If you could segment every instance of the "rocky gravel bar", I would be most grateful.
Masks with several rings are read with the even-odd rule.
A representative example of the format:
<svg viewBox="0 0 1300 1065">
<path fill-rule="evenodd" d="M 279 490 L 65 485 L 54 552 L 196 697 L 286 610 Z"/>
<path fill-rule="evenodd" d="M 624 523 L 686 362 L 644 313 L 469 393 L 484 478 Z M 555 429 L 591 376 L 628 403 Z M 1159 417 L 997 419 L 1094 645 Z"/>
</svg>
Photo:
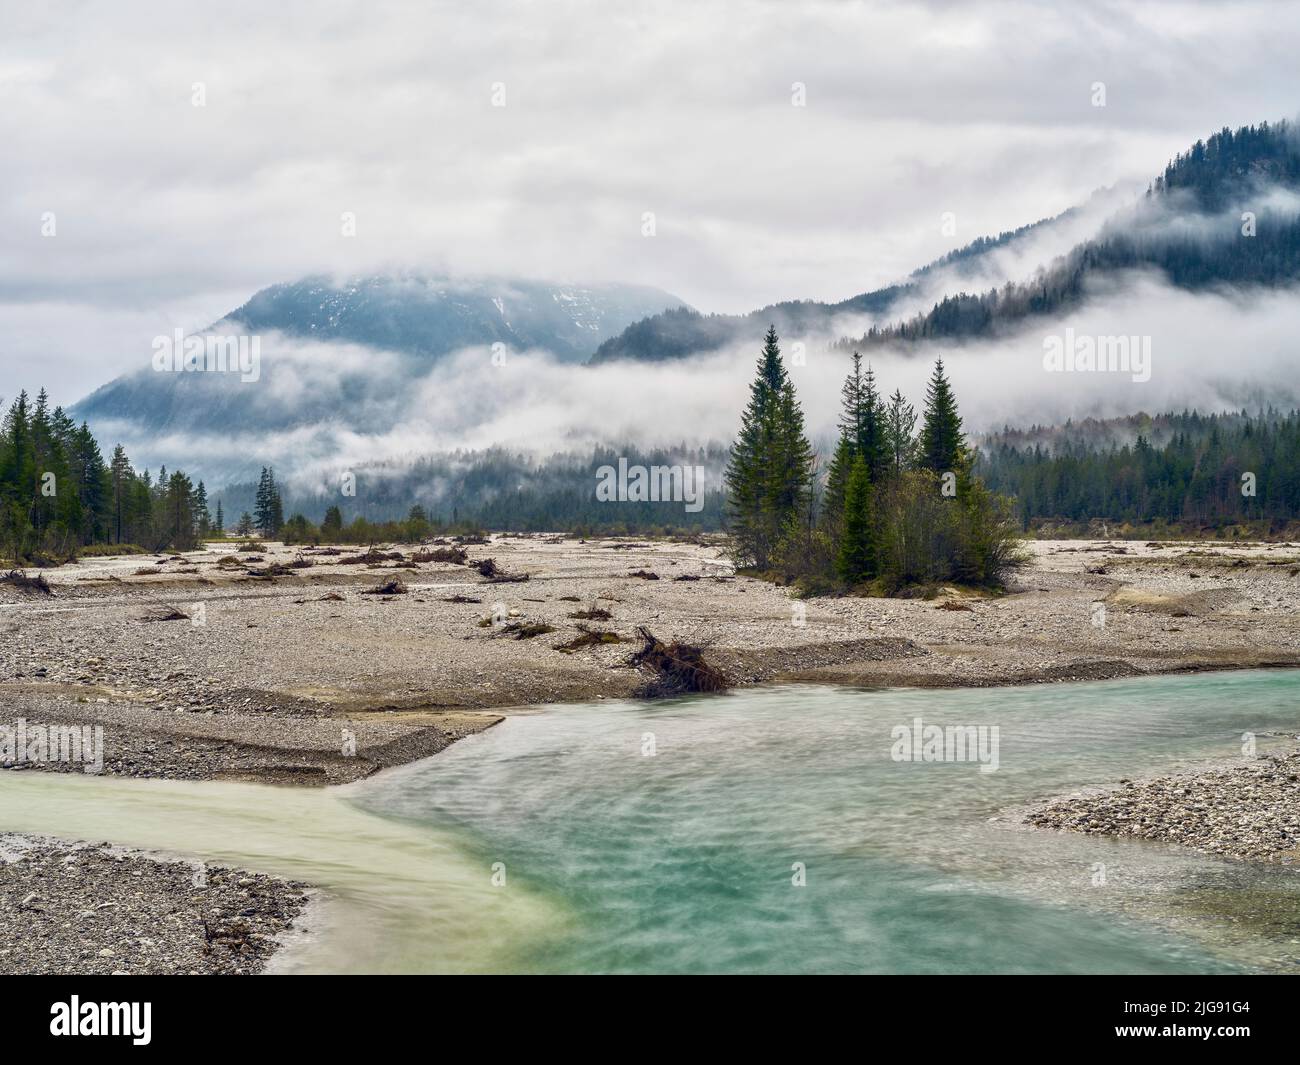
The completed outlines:
<svg viewBox="0 0 1300 1065">
<path fill-rule="evenodd" d="M 1300 860 L 1300 750 L 1287 753 L 1267 755 L 1243 765 L 1212 770 L 1201 774 L 1170 776 L 1141 781 L 1122 781 L 1119 789 L 1100 794 L 1059 799 L 1024 815 L 1028 825 L 1090 834 L 1157 841 L 1186 847 L 1211 855 L 1236 859 L 1290 864 Z"/>
<path fill-rule="evenodd" d="M 951 687 L 1043 683 L 1181 671 L 1300 665 L 1300 546 L 1291 543 L 1032 541 L 1027 564 L 1003 595 L 940 587 L 924 598 L 799 600 L 790 589 L 735 573 L 720 539 L 663 540 L 496 534 L 487 540 L 361 547 L 211 544 L 183 554 L 109 556 L 43 571 L 50 593 L 0 582 L 0 769 L 81 773 L 81 761 L 20 757 L 11 737 L 20 729 L 100 731 L 101 772 L 118 776 L 247 780 L 300 786 L 342 783 L 434 753 L 531 705 L 633 697 L 647 680 L 628 661 L 643 625 L 662 640 L 693 644 L 734 686 L 787 681 L 874 686 Z M 0 917 L 14 933 L 0 943 L 0 973 L 256 973 L 308 904 L 304 887 L 271 877 L 109 847 L 0 834 Z M 1296 754 L 1200 777 L 1127 784 L 1111 795 L 1059 800 L 1031 814 L 1031 824 L 1173 842 L 1227 856 L 1291 862 L 1300 836 Z"/>
<path fill-rule="evenodd" d="M 274 877 L 90 843 L 75 844 L 26 835 L 0 834 L 0 919 L 8 931 L 0 943 L 0 974 L 59 974 L 98 975 L 167 974 L 237 975 L 259 973 L 279 946 L 282 934 L 298 925 L 311 897 L 306 886 Z"/>
<path fill-rule="evenodd" d="M 661 639 L 697 645 L 733 686 L 788 681 L 873 686 L 978 687 L 1136 676 L 1161 672 L 1300 665 L 1300 544 L 1239 542 L 1029 541 L 1030 560 L 1003 595 L 933 588 L 930 598 L 798 598 L 791 589 L 735 573 L 721 538 L 643 539 L 495 534 L 486 540 L 358 546 L 210 543 L 184 554 L 109 556 L 42 571 L 52 594 L 0 583 L 0 725 L 102 726 L 105 773 L 139 777 L 220 778 L 321 785 L 344 782 L 434 753 L 523 706 L 632 697 L 648 679 L 628 663 L 642 625 Z M 10 759 L 14 768 L 80 772 L 78 764 Z"/>
</svg>

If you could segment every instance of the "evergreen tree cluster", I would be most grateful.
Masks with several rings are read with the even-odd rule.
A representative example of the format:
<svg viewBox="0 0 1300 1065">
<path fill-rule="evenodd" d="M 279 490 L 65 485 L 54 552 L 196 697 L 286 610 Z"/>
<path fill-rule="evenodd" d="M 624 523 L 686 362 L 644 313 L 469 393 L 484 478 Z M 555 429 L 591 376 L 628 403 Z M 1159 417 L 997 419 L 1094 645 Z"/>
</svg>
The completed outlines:
<svg viewBox="0 0 1300 1065">
<path fill-rule="evenodd" d="M 275 480 L 273 468 L 263 466 L 256 492 L 252 525 L 261 535 L 269 538 L 277 536 L 285 523 L 284 519 L 282 497 Z"/>
<path fill-rule="evenodd" d="M 1005 432 L 984 442 L 978 468 L 991 487 L 1016 497 L 1023 526 L 1040 519 L 1073 522 L 1158 522 L 1207 529 L 1240 522 L 1268 522 L 1283 526 L 1300 515 L 1300 412 L 1265 411 L 1253 416 L 1247 413 L 1201 415 L 1189 412 L 1119 422 L 1132 442 L 1116 442 L 1110 424 L 1068 425 L 1055 433 L 1027 442 L 1023 433 Z"/>
<path fill-rule="evenodd" d="M 955 396 L 940 359 L 929 382 L 919 434 L 915 410 L 898 389 L 885 401 L 871 371 L 856 352 L 843 388 L 839 436 L 824 478 L 818 476 L 817 459 L 804 434 L 803 416 L 781 357 L 775 329 L 769 329 L 727 473 L 729 527 L 738 563 L 797 582 L 810 592 L 863 587 L 890 594 L 909 586 L 951 581 L 991 587 L 1000 585 L 1019 561 L 1009 501 L 994 494 L 972 472 L 972 455 L 967 447 Z"/>
<path fill-rule="evenodd" d="M 722 471 L 727 461 L 727 449 L 719 443 L 693 447 L 684 442 L 674 447 L 640 448 L 629 444 L 596 446 L 585 452 L 562 452 L 539 458 L 500 447 L 445 453 L 357 466 L 355 495 L 282 492 L 281 513 L 303 516 L 318 529 L 349 529 L 360 520 L 370 529 L 405 522 L 412 504 L 422 507 L 437 532 L 482 528 L 516 531 L 598 531 L 612 535 L 696 533 L 721 530 L 723 519 Z M 699 468 L 702 472 L 702 506 L 687 509 L 684 503 L 628 499 L 613 505 L 597 497 L 601 468 L 617 467 L 621 458 L 630 466 Z M 244 536 L 257 531 L 259 481 L 226 485 L 220 498 L 232 516 L 247 511 L 247 527 L 237 522 L 235 531 Z"/>
<path fill-rule="evenodd" d="M 157 479 L 134 470 L 120 445 L 106 464 L 87 424 L 76 425 L 59 406 L 51 410 L 43 388 L 33 402 L 24 390 L 11 404 L 0 423 L 0 544 L 4 557 L 17 563 L 63 560 L 92 544 L 136 544 L 151 549 L 190 547 L 211 528 L 204 484 L 194 485 L 184 473 L 160 470 Z"/>
<path fill-rule="evenodd" d="M 1030 316 L 1063 313 L 1083 303 L 1090 280 L 1101 274 L 1136 268 L 1157 268 L 1176 286 L 1192 290 L 1225 284 L 1276 285 L 1294 282 L 1300 275 L 1300 217 L 1287 210 L 1267 208 L 1270 189 L 1300 189 L 1300 138 L 1288 122 L 1223 130 L 1178 156 L 1151 185 L 1144 200 L 1111 219 L 1096 238 L 1083 243 L 1045 267 L 1030 280 L 980 292 L 946 296 L 926 311 L 905 322 L 871 328 L 863 337 L 841 339 L 834 347 L 843 351 L 887 343 L 994 336 Z M 1243 233 L 1244 211 L 1255 215 L 1251 235 Z"/>
</svg>

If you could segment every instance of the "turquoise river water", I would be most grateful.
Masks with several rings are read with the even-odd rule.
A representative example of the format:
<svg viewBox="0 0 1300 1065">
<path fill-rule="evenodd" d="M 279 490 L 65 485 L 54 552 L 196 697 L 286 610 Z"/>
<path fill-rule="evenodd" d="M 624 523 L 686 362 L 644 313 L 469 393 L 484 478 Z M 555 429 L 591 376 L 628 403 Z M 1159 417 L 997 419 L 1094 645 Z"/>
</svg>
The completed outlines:
<svg viewBox="0 0 1300 1065">
<path fill-rule="evenodd" d="M 662 703 L 601 703 L 553 707 L 515 715 L 435 757 L 339 789 L 311 790 L 216 782 L 143 781 L 27 772 L 0 776 L 0 828 L 155 848 L 290 876 L 323 888 L 322 898 L 272 966 L 277 971 L 442 972 L 1295 972 L 1300 965 L 1300 878 L 1293 869 L 1222 861 L 1152 844 L 1019 828 L 1009 810 L 1074 789 L 1241 758 L 1243 732 L 1255 734 L 1260 750 L 1288 743 L 1300 729 L 1300 672 L 1256 671 L 1079 684 L 950 691 L 876 690 L 789 686 Z M 998 726 L 998 769 L 982 773 L 978 762 L 895 761 L 893 731 L 917 720 L 940 726 Z"/>
</svg>

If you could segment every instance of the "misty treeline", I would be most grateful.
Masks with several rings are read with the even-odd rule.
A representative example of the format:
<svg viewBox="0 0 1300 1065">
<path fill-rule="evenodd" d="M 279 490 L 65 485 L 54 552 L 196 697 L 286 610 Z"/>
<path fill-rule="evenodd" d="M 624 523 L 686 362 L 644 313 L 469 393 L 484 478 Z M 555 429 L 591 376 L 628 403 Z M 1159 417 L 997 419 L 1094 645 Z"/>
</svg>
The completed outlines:
<svg viewBox="0 0 1300 1065">
<path fill-rule="evenodd" d="M 1300 275 L 1300 217 L 1293 210 L 1270 206 L 1270 194 L 1279 189 L 1294 191 L 1300 188 L 1300 138 L 1288 122 L 1221 130 L 1174 159 L 1137 204 L 1110 219 L 1096 238 L 1085 242 L 1040 270 L 1032 279 L 982 293 L 947 296 L 929 310 L 905 322 L 871 328 L 863 337 L 842 339 L 834 346 L 846 351 L 876 344 L 990 336 L 1028 316 L 1062 313 L 1083 303 L 1090 279 L 1103 273 L 1136 268 L 1157 268 L 1174 285 L 1193 290 L 1221 284 L 1273 285 L 1293 281 Z"/>
<path fill-rule="evenodd" d="M 0 422 L 0 543 L 4 556 L 18 564 L 58 563 L 74 557 L 92 545 L 136 545 L 151 550 L 191 547 L 217 524 L 209 514 L 206 490 L 201 481 L 196 484 L 181 471 L 160 470 L 156 479 L 146 470 L 138 474 L 119 445 L 107 463 L 87 423 L 77 426 L 59 406 L 51 410 L 43 388 L 33 402 L 25 391 L 19 393 Z"/>
<path fill-rule="evenodd" d="M 1022 560 L 1010 501 L 992 493 L 972 471 L 974 456 L 965 439 L 957 403 L 940 359 L 929 381 L 919 427 L 916 410 L 897 390 L 886 400 L 857 352 L 843 387 L 839 438 L 824 470 L 805 433 L 803 415 L 773 328 L 768 331 L 726 476 L 729 523 L 737 563 L 795 584 L 808 595 L 851 589 L 883 594 L 951 582 L 997 589 Z"/>
<path fill-rule="evenodd" d="M 1161 523 L 1189 530 L 1213 529 L 1232 524 L 1266 522 L 1277 532 L 1300 516 L 1300 412 L 1263 411 L 1254 415 L 1244 412 L 1203 415 L 1195 412 L 1101 422 L 1069 423 L 1055 430 L 1005 431 L 982 442 L 977 470 L 992 489 L 1017 497 L 1018 514 L 1025 529 L 1035 520 Z"/>
<path fill-rule="evenodd" d="M 538 459 L 503 448 L 425 456 L 408 463 L 378 463 L 343 473 L 317 493 L 285 493 L 283 509 L 290 514 L 283 535 L 303 541 L 315 538 L 360 543 L 388 540 L 420 540 L 427 536 L 482 530 L 600 532 L 607 535 L 696 533 L 721 529 L 723 517 L 721 474 L 727 460 L 727 449 L 718 443 L 693 448 L 684 443 L 674 449 L 598 446 L 583 454 L 564 453 Z M 697 466 L 702 472 L 703 492 L 698 508 L 687 509 L 683 502 L 625 500 L 613 505 L 596 497 L 601 468 L 618 466 L 621 458 L 628 466 L 659 467 Z M 225 487 L 220 495 L 229 513 L 254 507 L 255 486 L 250 483 Z"/>
</svg>

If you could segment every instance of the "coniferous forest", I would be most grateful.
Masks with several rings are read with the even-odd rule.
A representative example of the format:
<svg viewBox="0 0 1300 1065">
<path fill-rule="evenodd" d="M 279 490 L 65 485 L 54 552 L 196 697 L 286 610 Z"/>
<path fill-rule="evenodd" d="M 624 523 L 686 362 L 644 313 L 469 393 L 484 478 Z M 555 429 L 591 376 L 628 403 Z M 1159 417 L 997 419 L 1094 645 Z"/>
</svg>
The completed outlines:
<svg viewBox="0 0 1300 1065">
<path fill-rule="evenodd" d="M 691 454 L 596 448 L 589 457 L 555 456 L 540 465 L 502 451 L 462 456 L 455 463 L 455 493 L 438 509 L 418 502 L 421 485 L 448 477 L 450 460 L 424 459 L 399 477 L 381 470 L 358 497 L 339 501 L 287 497 L 268 466 L 255 483 L 213 493 L 179 469 L 137 470 L 119 445 L 106 460 L 88 424 L 76 424 L 44 397 L 19 394 L 0 421 L 0 552 L 6 560 L 40 565 L 123 546 L 152 550 L 192 548 L 201 538 L 225 535 L 282 537 L 293 542 L 411 540 L 443 532 L 481 529 L 620 534 L 732 531 L 742 563 L 820 591 L 873 584 L 884 590 L 943 580 L 997 584 L 1007 572 L 1007 529 L 1085 533 L 1090 523 L 1133 524 L 1135 535 L 1219 535 L 1246 528 L 1256 535 L 1283 535 L 1300 514 L 1300 412 L 1142 415 L 1049 428 L 1005 429 L 972 445 L 964 434 L 957 403 L 941 362 L 937 364 L 920 412 L 897 389 L 887 395 L 856 353 L 843 388 L 838 437 L 824 459 L 814 452 L 773 331 L 768 333 L 738 439 L 728 454 L 708 447 Z M 724 485 L 711 480 L 695 513 L 647 502 L 608 507 L 594 498 L 594 471 L 622 454 L 647 465 L 695 460 L 714 477 L 725 464 Z"/>
<path fill-rule="evenodd" d="M 76 425 L 59 406 L 51 410 L 44 389 L 32 400 L 22 391 L 8 408 L 0 425 L 0 555 L 16 563 L 54 564 L 96 551 L 189 549 L 205 537 L 224 534 L 225 516 L 220 502 L 210 508 L 206 486 L 179 470 L 137 471 L 120 445 L 106 462 L 88 424 Z M 279 494 L 270 470 L 263 470 L 266 509 L 259 512 L 258 531 L 273 536 L 280 528 Z M 254 531 L 251 519 L 243 532 Z"/>
<path fill-rule="evenodd" d="M 941 359 L 935 364 L 920 417 L 897 389 L 887 399 L 857 353 L 843 388 L 839 437 L 823 480 L 805 432 L 802 412 L 782 359 L 775 330 L 769 329 L 727 474 L 728 508 L 737 562 L 796 584 L 813 594 L 848 588 L 893 594 L 911 587 L 950 582 L 998 588 L 1020 561 L 1010 501 L 989 491 L 972 470 L 974 456 L 967 445 L 956 400 Z"/>
<path fill-rule="evenodd" d="M 1271 189 L 1293 189 L 1300 180 L 1300 139 L 1289 122 L 1222 130 L 1176 157 L 1151 184 L 1143 200 L 1110 219 L 1099 235 L 1039 270 L 1033 279 L 980 293 L 962 292 L 946 296 L 926 312 L 902 322 L 874 327 L 861 337 L 839 340 L 835 346 L 844 351 L 888 343 L 991 336 L 1030 316 L 1064 312 L 1083 303 L 1089 279 L 1120 270 L 1153 267 L 1174 285 L 1191 290 L 1224 285 L 1274 285 L 1289 282 L 1300 270 L 1300 220 L 1292 211 L 1269 206 Z"/>
<path fill-rule="evenodd" d="M 977 468 L 992 489 L 1016 497 L 1019 517 L 1024 529 L 1044 521 L 1079 523 L 1098 521 L 1166 524 L 1188 535 L 1242 523 L 1262 523 L 1257 533 L 1281 532 L 1300 515 L 1300 412 L 1251 413 L 1201 415 L 1195 412 L 1070 425 L 1047 432 L 1004 431 L 984 441 Z"/>
</svg>

